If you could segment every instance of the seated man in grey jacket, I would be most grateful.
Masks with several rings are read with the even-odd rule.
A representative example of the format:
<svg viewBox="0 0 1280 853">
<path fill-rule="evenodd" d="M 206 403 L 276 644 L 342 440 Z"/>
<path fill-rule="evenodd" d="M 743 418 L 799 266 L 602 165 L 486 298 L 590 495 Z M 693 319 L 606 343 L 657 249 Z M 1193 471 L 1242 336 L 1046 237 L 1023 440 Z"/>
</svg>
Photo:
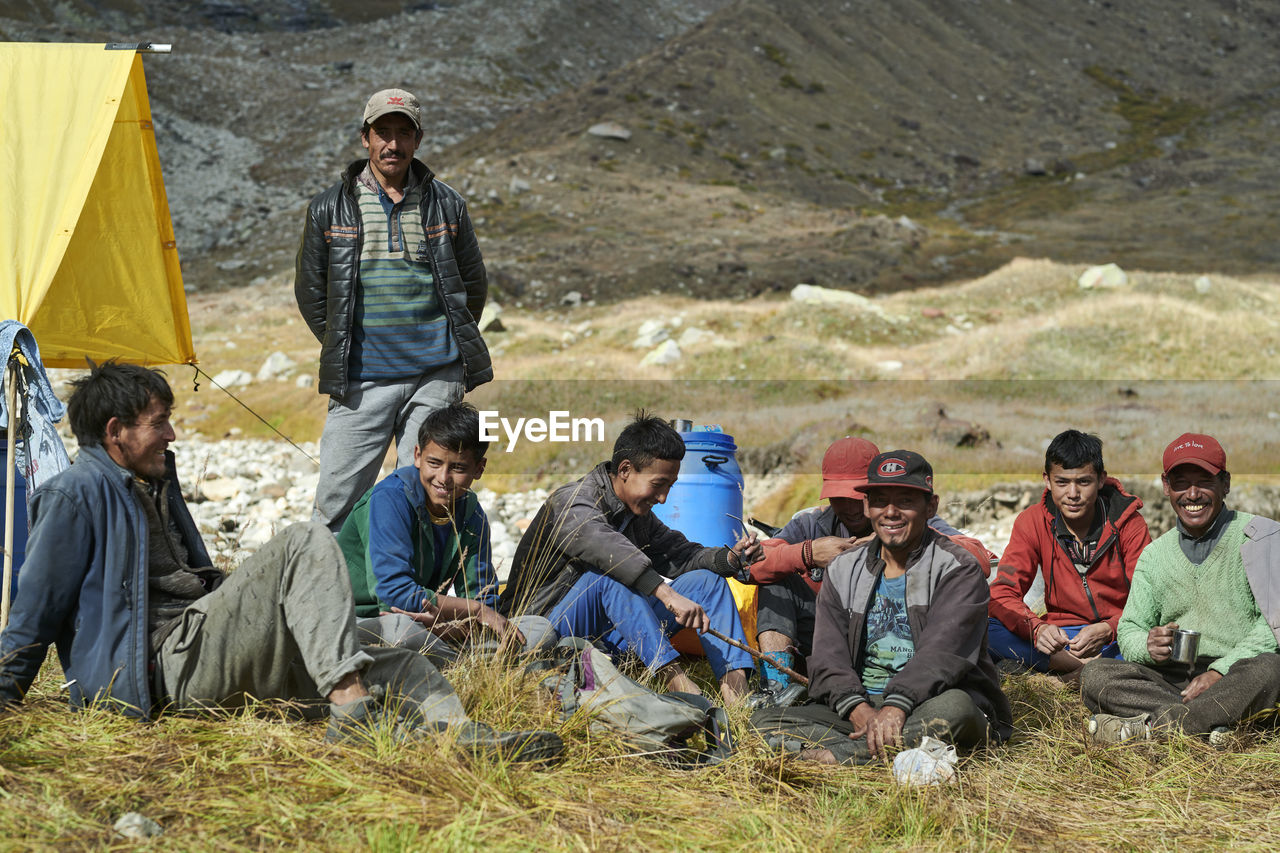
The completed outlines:
<svg viewBox="0 0 1280 853">
<path fill-rule="evenodd" d="M 378 728 L 404 740 L 450 730 L 465 749 L 538 760 L 558 754 L 564 746 L 554 732 L 498 732 L 469 720 L 451 686 L 427 659 L 408 650 L 359 645 L 346 565 L 334 537 L 320 523 L 295 524 L 276 536 L 227 575 L 213 566 L 178 486 L 173 454 L 166 449 L 176 437 L 170 419 L 174 397 L 162 374 L 142 367 L 107 362 L 76 381 L 67 411 L 81 449 L 74 465 L 40 487 L 33 496 L 26 560 L 9 622 L 0 638 L 0 708 L 21 701 L 38 673 L 50 644 L 55 642 L 74 706 L 101 703 L 143 720 L 162 710 L 243 706 L 255 698 L 329 702 L 328 739 L 367 741 Z"/>
<path fill-rule="evenodd" d="M 970 551 L 927 526 L 938 507 L 930 464 L 917 453 L 901 450 L 877 454 L 869 463 L 866 484 L 861 487 L 875 538 L 833 559 L 818 596 L 812 655 L 808 660 L 814 705 L 757 710 L 751 720 L 770 744 L 823 763 L 865 763 L 884 756 L 890 746 L 916 746 L 926 734 L 964 748 L 1006 739 L 1012 731 L 1011 710 L 987 650 L 988 587 L 979 562 Z"/>
<path fill-rule="evenodd" d="M 542 506 L 517 548 L 509 581 L 498 601 L 498 611 L 507 617 L 520 613 L 546 616 L 560 635 L 598 640 L 617 652 L 632 652 L 673 691 L 700 692 L 679 665 L 669 638 L 683 626 L 705 632 L 709 627 L 745 646 L 742 624 L 725 576 L 743 576 L 760 549 L 754 537 L 744 537 L 732 547 L 703 547 L 667 527 L 652 514 L 653 505 L 664 502 L 678 474 L 686 448 L 680 434 L 659 418 L 641 414 L 619 434 L 611 461 L 601 463 L 587 477 L 557 489 Z M 699 637 L 727 703 L 743 698 L 753 661 L 748 653 L 708 633 Z"/>
</svg>

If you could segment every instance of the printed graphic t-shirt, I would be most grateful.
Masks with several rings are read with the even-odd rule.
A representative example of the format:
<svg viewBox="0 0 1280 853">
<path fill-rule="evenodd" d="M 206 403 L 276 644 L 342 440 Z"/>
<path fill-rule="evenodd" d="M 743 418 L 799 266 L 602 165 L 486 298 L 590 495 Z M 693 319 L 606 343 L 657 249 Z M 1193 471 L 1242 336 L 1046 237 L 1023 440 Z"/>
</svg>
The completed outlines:
<svg viewBox="0 0 1280 853">
<path fill-rule="evenodd" d="M 877 583 L 866 621 L 865 653 L 862 680 L 868 694 L 882 694 L 887 683 L 914 655 L 914 644 L 907 616 L 905 596 L 906 578 L 904 574 L 895 578 L 886 578 L 882 575 Z"/>
</svg>

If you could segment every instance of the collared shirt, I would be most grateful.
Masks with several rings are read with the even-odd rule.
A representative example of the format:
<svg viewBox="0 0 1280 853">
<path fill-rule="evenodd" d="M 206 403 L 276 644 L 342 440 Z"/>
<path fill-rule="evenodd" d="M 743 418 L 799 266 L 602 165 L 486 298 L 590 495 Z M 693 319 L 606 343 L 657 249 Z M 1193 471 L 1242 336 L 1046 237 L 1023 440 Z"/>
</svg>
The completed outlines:
<svg viewBox="0 0 1280 853">
<path fill-rule="evenodd" d="M 1188 532 L 1180 518 L 1177 520 L 1178 542 L 1185 556 L 1195 565 L 1201 564 L 1213 551 L 1222 537 L 1227 527 L 1235 519 L 1235 511 L 1228 509 L 1224 506 L 1204 534 L 1198 538 L 1191 536 Z"/>
<path fill-rule="evenodd" d="M 1057 505 L 1053 506 L 1055 536 L 1072 561 L 1079 573 L 1083 576 L 1091 566 L 1103 529 L 1106 512 L 1106 505 L 1100 496 L 1096 502 L 1089 532 L 1083 541 L 1077 539 L 1074 533 L 1070 530 Z"/>
</svg>

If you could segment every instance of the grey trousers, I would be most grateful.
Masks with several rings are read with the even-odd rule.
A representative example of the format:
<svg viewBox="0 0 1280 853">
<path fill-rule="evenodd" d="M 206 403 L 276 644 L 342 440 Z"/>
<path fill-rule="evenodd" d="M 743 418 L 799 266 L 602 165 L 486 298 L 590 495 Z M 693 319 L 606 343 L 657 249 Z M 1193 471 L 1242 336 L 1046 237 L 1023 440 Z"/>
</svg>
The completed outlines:
<svg viewBox="0 0 1280 853">
<path fill-rule="evenodd" d="M 347 394 L 343 398 L 331 397 L 320 446 L 320 471 L 313 519 L 324 524 L 336 534 L 354 505 L 375 483 L 389 444 L 394 440 L 397 451 L 397 468 L 411 465 L 421 423 L 429 413 L 462 399 L 464 391 L 463 370 L 460 361 L 415 378 L 390 382 L 365 381 L 349 383 Z"/>
<path fill-rule="evenodd" d="M 827 705 L 811 704 L 786 708 L 763 708 L 754 712 L 750 720 L 751 726 L 761 733 L 769 745 L 789 752 L 804 749 L 828 749 L 840 763 L 863 764 L 873 761 L 864 737 L 853 740 L 848 737 L 856 729 L 847 718 L 840 717 Z M 902 730 L 903 748 L 914 748 L 927 736 L 964 748 L 982 745 L 993 737 L 989 721 L 966 692 L 953 688 L 923 702 L 907 717 Z M 882 696 L 871 696 L 870 701 L 878 709 L 882 703 Z"/>
<path fill-rule="evenodd" d="M 468 650 L 466 646 L 439 637 L 409 617 L 399 614 L 389 613 L 374 617 L 357 618 L 357 626 L 361 642 L 405 649 L 423 655 L 437 667 L 452 665 Z M 534 615 L 513 616 L 509 621 L 526 637 L 521 653 L 530 654 L 550 649 L 559 641 L 559 635 L 545 617 Z M 471 646 L 491 644 L 494 651 L 498 649 L 497 637 Z"/>
<path fill-rule="evenodd" d="M 1189 734 L 1205 734 L 1220 726 L 1233 727 L 1247 717 L 1276 706 L 1280 699 L 1280 655 L 1268 653 L 1237 661 L 1221 679 L 1190 702 L 1184 702 L 1180 693 L 1194 677 L 1206 671 L 1212 660 L 1202 658 L 1190 672 L 1185 665 L 1173 664 L 1157 667 L 1116 659 L 1099 659 L 1086 664 L 1081 673 L 1081 692 L 1084 703 L 1092 712 L 1128 716 L 1147 716 L 1152 726 L 1174 728 Z"/>
<path fill-rule="evenodd" d="M 241 564 L 218 589 L 196 601 L 182 613 L 178 627 L 166 638 L 156 657 L 164 692 L 178 710 L 239 707 L 254 699 L 283 699 L 320 704 L 344 677 L 358 671 L 367 687 L 415 705 L 428 722 L 461 723 L 468 719 L 450 684 L 428 660 L 405 650 L 362 646 L 358 643 L 352 595 L 344 559 L 333 535 L 320 524 L 306 523 L 289 526 Z"/>
</svg>

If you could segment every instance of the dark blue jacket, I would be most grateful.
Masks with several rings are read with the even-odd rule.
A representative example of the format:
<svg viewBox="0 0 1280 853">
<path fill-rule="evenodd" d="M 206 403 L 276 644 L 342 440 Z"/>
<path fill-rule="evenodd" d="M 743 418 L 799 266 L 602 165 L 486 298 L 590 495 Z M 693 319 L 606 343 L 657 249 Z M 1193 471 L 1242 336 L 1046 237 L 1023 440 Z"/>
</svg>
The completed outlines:
<svg viewBox="0 0 1280 853">
<path fill-rule="evenodd" d="M 8 626 L 0 637 L 0 706 L 20 702 L 44 662 L 49 643 L 56 643 L 73 707 L 104 700 L 130 716 L 149 717 L 153 701 L 148 673 L 151 657 L 148 624 L 147 522 L 131 493 L 131 474 L 113 462 L 102 447 L 82 447 L 75 464 L 40 487 L 33 495 L 31 507 L 32 526 L 26 556 Z M 166 453 L 169 511 L 183 538 L 193 566 L 211 565 L 195 524 L 182 499 L 172 453 Z"/>
</svg>

